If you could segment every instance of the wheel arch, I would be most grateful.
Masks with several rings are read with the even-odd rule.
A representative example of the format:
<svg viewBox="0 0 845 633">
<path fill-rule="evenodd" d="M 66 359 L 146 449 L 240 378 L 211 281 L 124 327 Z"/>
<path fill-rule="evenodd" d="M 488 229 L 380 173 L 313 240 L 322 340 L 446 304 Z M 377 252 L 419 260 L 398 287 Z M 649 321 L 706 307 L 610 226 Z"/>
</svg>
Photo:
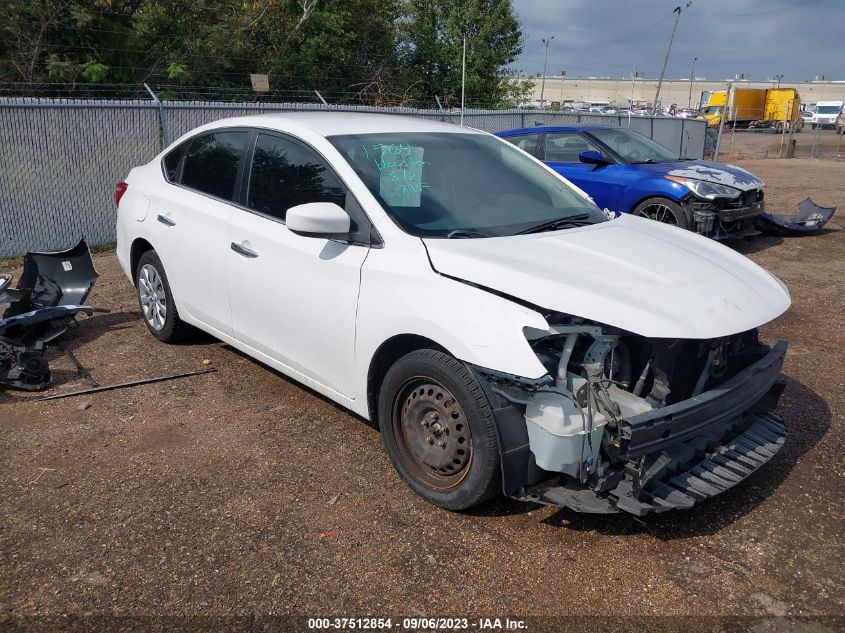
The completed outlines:
<svg viewBox="0 0 845 633">
<path fill-rule="evenodd" d="M 132 243 L 130 249 L 130 268 L 133 284 L 137 284 L 137 265 L 142 255 L 146 252 L 155 250 L 151 243 L 143 238 L 136 238 Z"/>
<path fill-rule="evenodd" d="M 647 190 L 643 189 L 641 193 L 635 197 L 631 203 L 626 203 L 627 209 L 627 213 L 632 213 L 637 206 L 648 199 L 657 198 L 665 198 L 677 204 L 685 204 L 690 192 L 686 191 L 680 196 L 671 188 L 660 188 Z"/>
<path fill-rule="evenodd" d="M 367 386 L 366 390 L 367 406 L 370 424 L 378 428 L 378 400 L 381 386 L 384 378 L 392 365 L 401 358 L 410 352 L 421 349 L 434 349 L 454 357 L 452 353 L 442 345 L 427 337 L 415 334 L 406 333 L 394 335 L 381 343 L 371 358 L 367 374 Z"/>
</svg>

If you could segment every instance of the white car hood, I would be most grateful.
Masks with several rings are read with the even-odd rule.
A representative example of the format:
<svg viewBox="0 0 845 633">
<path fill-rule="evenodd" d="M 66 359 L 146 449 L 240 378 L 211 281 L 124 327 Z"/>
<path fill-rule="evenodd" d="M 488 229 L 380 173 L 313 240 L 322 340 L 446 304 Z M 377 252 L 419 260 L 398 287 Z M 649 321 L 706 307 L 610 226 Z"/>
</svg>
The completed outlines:
<svg viewBox="0 0 845 633">
<path fill-rule="evenodd" d="M 787 289 L 778 279 L 742 255 L 725 246 L 691 232 L 625 214 L 614 220 L 584 227 L 521 236 L 472 239 L 424 239 L 433 268 L 440 273 L 507 294 L 550 311 L 557 311 L 614 326 L 648 337 L 707 339 L 738 333 L 762 325 L 783 313 L 792 303 Z"/>
</svg>

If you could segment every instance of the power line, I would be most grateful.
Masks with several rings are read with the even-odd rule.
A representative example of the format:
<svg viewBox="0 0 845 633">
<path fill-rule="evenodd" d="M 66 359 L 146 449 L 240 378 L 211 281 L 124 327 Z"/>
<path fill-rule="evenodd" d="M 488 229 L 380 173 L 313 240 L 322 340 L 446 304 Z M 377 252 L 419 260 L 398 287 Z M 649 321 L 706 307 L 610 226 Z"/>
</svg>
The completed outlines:
<svg viewBox="0 0 845 633">
<path fill-rule="evenodd" d="M 689 10 L 688 13 L 695 15 L 710 17 L 723 18 L 749 17 L 782 12 L 792 9 L 801 8 L 819 1 L 820 0 L 806 0 L 803 2 L 795 2 L 772 9 L 769 9 L 757 12 L 737 13 L 728 14 L 720 13 L 706 13 Z"/>
</svg>

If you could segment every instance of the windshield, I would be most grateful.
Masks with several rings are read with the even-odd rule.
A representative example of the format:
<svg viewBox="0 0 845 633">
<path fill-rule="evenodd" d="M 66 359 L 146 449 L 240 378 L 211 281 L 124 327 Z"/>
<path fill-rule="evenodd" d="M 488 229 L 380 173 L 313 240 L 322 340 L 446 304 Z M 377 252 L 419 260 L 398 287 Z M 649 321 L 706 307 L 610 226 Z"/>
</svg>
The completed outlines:
<svg viewBox="0 0 845 633">
<path fill-rule="evenodd" d="M 666 162 L 679 160 L 679 155 L 654 141 L 636 132 L 623 128 L 615 129 L 600 129 L 590 130 L 588 134 L 606 145 L 626 163 Z"/>
<path fill-rule="evenodd" d="M 469 238 L 513 235 L 552 221 L 572 218 L 572 226 L 605 221 L 605 214 L 556 176 L 508 143 L 487 134 L 441 133 L 393 133 L 337 136 L 327 138 L 343 155 L 388 214 L 409 234 L 424 237 L 456 237 Z"/>
<path fill-rule="evenodd" d="M 815 110 L 816 114 L 837 114 L 840 110 L 840 106 L 817 106 Z"/>
</svg>

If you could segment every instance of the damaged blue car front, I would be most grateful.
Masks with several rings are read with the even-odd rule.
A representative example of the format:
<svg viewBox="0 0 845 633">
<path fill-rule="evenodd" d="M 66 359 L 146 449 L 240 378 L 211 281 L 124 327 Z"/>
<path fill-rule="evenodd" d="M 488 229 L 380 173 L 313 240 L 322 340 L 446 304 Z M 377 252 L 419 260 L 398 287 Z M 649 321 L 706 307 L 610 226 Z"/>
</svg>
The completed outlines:
<svg viewBox="0 0 845 633">
<path fill-rule="evenodd" d="M 685 158 L 643 135 L 630 129 L 604 126 L 567 126 L 563 127 L 537 127 L 499 132 L 499 136 L 537 157 L 592 197 L 598 206 L 619 213 L 630 213 L 677 226 L 717 239 L 744 237 L 757 234 L 756 219 L 765 212 L 764 182 L 748 171 L 735 165 Z"/>
</svg>

